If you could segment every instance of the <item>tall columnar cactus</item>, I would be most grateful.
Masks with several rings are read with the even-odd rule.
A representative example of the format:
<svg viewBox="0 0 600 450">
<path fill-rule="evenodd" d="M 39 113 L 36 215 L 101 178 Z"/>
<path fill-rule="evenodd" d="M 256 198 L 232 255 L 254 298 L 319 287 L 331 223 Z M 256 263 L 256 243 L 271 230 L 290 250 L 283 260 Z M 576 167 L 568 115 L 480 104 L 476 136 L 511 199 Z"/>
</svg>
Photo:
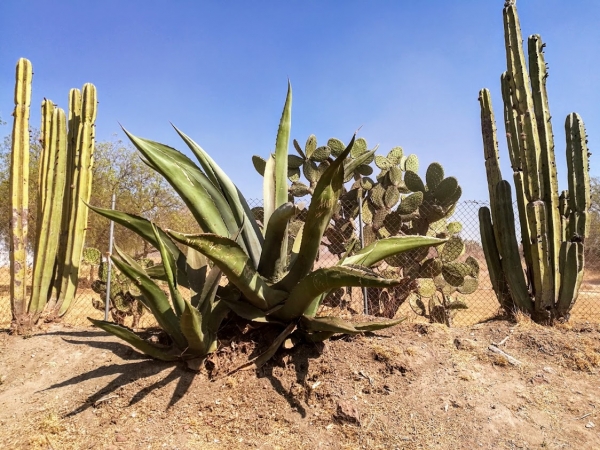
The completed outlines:
<svg viewBox="0 0 600 450">
<path fill-rule="evenodd" d="M 21 58 L 18 62 L 16 68 L 15 102 L 14 121 L 12 137 L 10 185 L 11 206 L 10 241 L 10 270 L 11 274 L 10 293 L 13 321 L 13 326 L 18 330 L 27 325 L 26 320 L 27 307 L 26 294 L 27 269 L 26 258 L 28 203 L 29 153 L 29 123 L 31 96 L 32 66 L 28 59 Z"/>
<path fill-rule="evenodd" d="M 93 157 L 95 141 L 95 123 L 97 107 L 96 87 L 88 82 L 84 86 L 81 96 L 78 90 L 71 90 L 70 97 L 69 132 L 69 146 L 67 157 L 69 164 L 66 176 L 65 193 L 66 200 L 63 209 L 61 240 L 61 245 L 58 252 L 58 266 L 54 297 L 51 302 L 55 315 L 62 316 L 67 312 L 72 303 L 77 289 L 78 275 L 87 225 L 88 209 L 84 203 L 89 201 L 91 192 Z"/>
<path fill-rule="evenodd" d="M 590 185 L 588 171 L 588 153 L 586 135 L 583 122 L 577 113 L 568 115 L 565 126 L 567 146 L 568 190 L 559 195 L 554 153 L 554 143 L 546 88 L 547 70 L 543 52 L 544 45 L 539 35 L 533 35 L 528 38 L 529 74 L 526 66 L 519 20 L 514 2 L 507 2 L 504 8 L 504 16 L 507 69 L 501 77 L 507 140 L 515 187 L 526 272 L 522 269 L 515 229 L 510 183 L 502 180 L 498 160 L 496 129 L 489 90 L 483 89 L 480 93 L 482 131 L 491 208 L 481 208 L 479 213 L 482 241 L 493 287 L 501 304 L 508 310 L 519 309 L 531 314 L 535 321 L 547 323 L 557 319 L 568 320 L 570 311 L 576 300 L 583 276 L 584 262 L 583 246 L 588 233 L 587 211 L 590 205 Z"/>
<path fill-rule="evenodd" d="M 44 100 L 42 107 L 42 149 L 38 203 L 38 231 L 34 262 L 31 299 L 29 305 L 29 312 L 35 320 L 44 310 L 52 284 L 59 241 L 66 176 L 67 162 L 67 127 L 65 111 L 56 107 L 48 100 Z"/>
</svg>

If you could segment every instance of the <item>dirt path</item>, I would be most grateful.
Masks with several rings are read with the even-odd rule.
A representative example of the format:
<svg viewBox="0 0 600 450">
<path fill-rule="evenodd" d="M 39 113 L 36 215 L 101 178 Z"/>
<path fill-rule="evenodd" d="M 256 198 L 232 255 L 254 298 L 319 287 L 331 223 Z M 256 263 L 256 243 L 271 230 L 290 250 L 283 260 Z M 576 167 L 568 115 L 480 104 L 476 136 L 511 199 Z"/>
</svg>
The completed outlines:
<svg viewBox="0 0 600 450">
<path fill-rule="evenodd" d="M 314 448 L 349 449 L 549 448 L 600 449 L 600 331 L 596 325 L 548 330 L 528 323 L 491 322 L 464 329 L 447 329 L 441 326 L 410 324 L 368 336 L 330 341 L 324 347 L 306 346 L 280 353 L 275 362 L 258 371 L 245 371 L 226 378 L 221 374 L 245 360 L 256 347 L 252 341 L 228 343 L 214 360 L 211 382 L 206 373 L 194 374 L 177 365 L 146 360 L 124 343 L 95 330 L 54 327 L 27 339 L 0 334 L 0 449 L 275 449 Z M 522 363 L 516 366 L 487 349 L 491 343 L 498 344 L 508 337 L 499 347 Z"/>
</svg>

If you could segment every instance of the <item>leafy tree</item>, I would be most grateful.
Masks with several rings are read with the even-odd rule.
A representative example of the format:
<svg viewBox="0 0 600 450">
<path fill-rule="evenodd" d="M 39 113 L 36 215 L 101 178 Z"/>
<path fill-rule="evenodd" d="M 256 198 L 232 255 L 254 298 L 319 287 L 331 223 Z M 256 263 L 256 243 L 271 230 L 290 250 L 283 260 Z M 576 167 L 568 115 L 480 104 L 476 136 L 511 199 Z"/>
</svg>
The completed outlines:
<svg viewBox="0 0 600 450">
<path fill-rule="evenodd" d="M 184 232 L 200 231 L 194 227 L 195 222 L 184 204 L 160 175 L 144 164 L 132 147 L 124 145 L 122 141 L 114 140 L 96 143 L 91 204 L 110 209 L 112 193 L 116 194 L 116 204 L 120 210 L 135 214 L 156 222 L 162 227 Z M 39 161 L 41 153 L 40 134 L 38 130 L 31 130 L 30 149 L 28 249 L 33 252 L 36 236 Z M 0 244 L 8 248 L 10 209 L 9 180 L 10 170 L 11 135 L 5 137 L 0 146 Z M 85 246 L 98 248 L 104 253 L 108 250 L 109 220 L 90 212 Z M 134 233 L 119 226 L 115 226 L 115 242 L 125 250 L 137 257 L 145 257 L 152 251 L 151 247 Z"/>
<path fill-rule="evenodd" d="M 598 270 L 600 267 L 600 177 L 591 177 L 590 181 L 591 195 L 591 205 L 589 211 L 590 231 L 586 241 L 585 250 L 586 266 Z"/>
</svg>

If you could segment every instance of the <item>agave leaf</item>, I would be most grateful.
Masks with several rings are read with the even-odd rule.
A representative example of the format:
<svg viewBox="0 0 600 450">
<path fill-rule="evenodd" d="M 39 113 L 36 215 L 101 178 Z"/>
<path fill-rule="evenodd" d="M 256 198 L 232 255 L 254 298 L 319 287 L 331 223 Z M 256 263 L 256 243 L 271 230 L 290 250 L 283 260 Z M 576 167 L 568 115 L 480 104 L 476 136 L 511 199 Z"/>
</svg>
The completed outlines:
<svg viewBox="0 0 600 450">
<path fill-rule="evenodd" d="M 267 229 L 270 218 L 275 209 L 276 200 L 275 195 L 276 186 L 275 179 L 275 158 L 271 155 L 267 161 L 263 181 L 263 234 L 266 234 Z"/>
<path fill-rule="evenodd" d="M 194 163 L 186 156 L 174 149 L 159 143 L 134 136 L 124 129 L 124 131 L 135 146 L 142 154 L 152 168 L 162 175 L 168 181 L 186 204 L 202 230 L 226 236 L 235 234 L 238 227 L 228 204 L 222 193 Z"/>
<path fill-rule="evenodd" d="M 354 329 L 361 331 L 376 331 L 382 329 L 388 328 L 396 325 L 406 320 L 406 317 L 396 319 L 384 320 L 372 322 L 365 322 L 353 323 Z"/>
<path fill-rule="evenodd" d="M 250 303 L 256 307 L 265 310 L 277 304 L 287 297 L 287 293 L 271 288 L 252 266 L 249 257 L 236 242 L 226 237 L 207 233 L 195 235 L 187 235 L 168 230 L 169 234 L 178 242 L 191 247 L 204 254 L 216 264 L 233 284 L 239 289 Z"/>
<path fill-rule="evenodd" d="M 234 313 L 243 318 L 250 321 L 265 323 L 282 323 L 275 320 L 272 320 L 267 317 L 268 312 L 266 312 L 248 303 L 233 300 L 224 298 L 220 300 L 225 303 Z M 277 306 L 270 311 L 279 309 L 282 306 Z"/>
<path fill-rule="evenodd" d="M 358 167 L 362 165 L 368 160 L 374 156 L 375 150 L 371 150 L 362 154 L 356 158 L 351 160 L 345 165 L 344 170 L 345 175 L 347 175 L 354 172 Z"/>
<path fill-rule="evenodd" d="M 187 250 L 187 255 L 186 274 L 189 280 L 190 298 L 190 302 L 195 308 L 199 308 L 201 298 L 201 294 L 207 281 L 207 274 L 209 271 L 208 261 L 206 257 L 195 249 L 188 247 Z"/>
<path fill-rule="evenodd" d="M 288 87 L 286 99 L 279 126 L 276 140 L 275 155 L 276 172 L 275 176 L 276 180 L 275 203 L 274 207 L 277 208 L 288 202 L 288 187 L 287 183 L 288 169 L 288 151 L 291 127 L 292 90 L 291 85 L 288 79 Z"/>
<path fill-rule="evenodd" d="M 136 233 L 154 247 L 158 249 L 158 242 L 154 233 L 152 222 L 142 217 L 122 212 L 109 209 L 105 209 L 92 206 L 86 203 L 91 210 L 119 224 Z M 159 227 L 157 227 L 159 235 L 169 250 L 175 257 L 178 269 L 180 271 L 179 275 L 181 284 L 183 285 L 182 277 L 187 280 L 185 275 L 186 267 L 186 257 L 164 231 Z M 148 274 L 154 273 L 161 275 L 160 269 L 157 266 L 154 271 L 148 270 Z M 160 278 L 160 276 L 152 276 L 152 278 Z"/>
<path fill-rule="evenodd" d="M 161 255 L 166 276 L 175 312 L 177 316 L 181 316 L 185 309 L 184 301 L 178 288 L 177 277 L 177 271 L 174 257 L 166 247 L 158 232 L 157 228 L 153 223 L 153 230 L 155 234 L 155 237 L 158 243 L 158 249 Z"/>
<path fill-rule="evenodd" d="M 347 147 L 342 153 L 326 170 L 320 178 L 317 184 L 308 210 L 299 253 L 291 266 L 288 274 L 277 284 L 288 292 L 311 271 L 318 254 L 323 235 L 330 222 L 334 210 L 337 205 L 343 186 L 344 171 L 343 162 L 350 152 L 355 140 L 355 134 Z"/>
<path fill-rule="evenodd" d="M 180 348 L 187 348 L 187 343 L 181 331 L 178 318 L 173 311 L 166 295 L 148 276 L 139 265 L 133 266 L 122 260 L 113 256 L 112 260 L 119 270 L 132 281 L 143 294 L 143 302 L 150 310 L 156 319 L 161 328 L 166 331 Z"/>
<path fill-rule="evenodd" d="M 205 339 L 203 327 L 203 318 L 201 313 L 186 300 L 183 300 L 184 304 L 184 309 L 180 318 L 181 330 L 188 343 L 188 348 L 185 352 L 196 356 L 206 356 L 208 352 L 205 343 Z"/>
<path fill-rule="evenodd" d="M 227 201 L 236 220 L 237 227 L 242 229 L 242 236 L 247 250 L 256 267 L 258 263 L 263 240 L 260 230 L 252 214 L 246 199 L 237 187 L 221 168 L 216 163 L 201 147 L 190 138 L 174 126 L 175 129 L 195 155 L 207 175 L 216 187 L 220 188 Z"/>
<path fill-rule="evenodd" d="M 327 332 L 334 333 L 355 334 L 359 331 L 353 326 L 353 324 L 335 316 L 321 317 L 312 317 L 302 316 L 300 322 L 303 329 L 309 332 Z"/>
<path fill-rule="evenodd" d="M 88 319 L 95 326 L 102 329 L 107 332 L 114 335 L 123 340 L 150 357 L 164 361 L 175 361 L 179 359 L 177 356 L 170 354 L 146 341 L 141 338 L 131 330 L 118 324 L 106 321 L 93 319 L 88 317 Z"/>
<path fill-rule="evenodd" d="M 198 304 L 197 308 L 204 313 L 210 311 L 213 306 L 218 287 L 219 287 L 222 274 L 221 269 L 215 264 L 210 270 L 207 276 L 204 284 L 198 298 Z"/>
<path fill-rule="evenodd" d="M 304 314 L 312 316 L 314 307 L 311 303 L 322 294 L 332 289 L 342 287 L 350 286 L 373 287 L 387 287 L 399 284 L 399 280 L 390 280 L 372 274 L 361 268 L 355 268 L 340 266 L 334 266 L 327 268 L 320 268 L 311 273 L 301 280 L 291 291 L 289 297 L 282 308 L 274 314 L 274 317 L 284 320 L 290 320 L 299 317 Z"/>
<path fill-rule="evenodd" d="M 263 353 L 254 359 L 253 361 L 257 369 L 261 367 L 269 360 L 273 357 L 279 348 L 287 338 L 291 334 L 294 332 L 297 326 L 295 322 L 291 322 L 283 331 L 273 342 L 269 348 Z"/>
<path fill-rule="evenodd" d="M 407 251 L 424 247 L 435 246 L 443 243 L 447 240 L 430 237 L 418 236 L 412 236 L 403 236 L 391 237 L 377 241 L 360 250 L 354 255 L 346 258 L 342 264 L 345 266 L 350 265 L 359 265 L 369 267 L 382 260 Z"/>
<path fill-rule="evenodd" d="M 287 245 L 282 245 L 287 242 L 287 233 L 288 223 L 295 213 L 296 209 L 293 203 L 288 202 L 282 205 L 275 210 L 271 216 L 268 224 L 263 248 L 258 269 L 260 275 L 269 280 L 278 280 L 283 274 L 287 261 Z"/>
</svg>

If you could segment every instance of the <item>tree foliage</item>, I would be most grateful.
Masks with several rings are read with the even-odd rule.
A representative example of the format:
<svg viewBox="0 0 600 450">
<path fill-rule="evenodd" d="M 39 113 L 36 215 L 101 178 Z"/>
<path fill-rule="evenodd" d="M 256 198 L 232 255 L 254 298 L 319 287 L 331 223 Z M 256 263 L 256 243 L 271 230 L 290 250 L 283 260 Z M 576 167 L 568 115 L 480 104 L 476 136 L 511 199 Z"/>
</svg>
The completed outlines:
<svg viewBox="0 0 600 450">
<path fill-rule="evenodd" d="M 116 207 L 120 210 L 141 216 L 155 222 L 165 228 L 169 228 L 188 233 L 199 231 L 187 208 L 164 179 L 141 160 L 133 148 L 116 139 L 97 143 L 94 158 L 93 178 L 91 204 L 110 209 L 112 193 L 116 194 Z M 10 210 L 9 175 L 11 138 L 9 134 L 0 145 L 0 224 L 0 244 L 8 248 L 8 241 Z M 28 248 L 31 253 L 35 244 L 39 168 L 39 160 L 41 149 L 38 130 L 31 130 L 29 200 Z M 90 213 L 85 246 L 98 248 L 104 253 L 108 250 L 109 221 L 101 216 Z M 115 242 L 126 251 L 138 257 L 146 257 L 153 249 L 134 233 L 119 226 L 115 226 Z"/>
</svg>

